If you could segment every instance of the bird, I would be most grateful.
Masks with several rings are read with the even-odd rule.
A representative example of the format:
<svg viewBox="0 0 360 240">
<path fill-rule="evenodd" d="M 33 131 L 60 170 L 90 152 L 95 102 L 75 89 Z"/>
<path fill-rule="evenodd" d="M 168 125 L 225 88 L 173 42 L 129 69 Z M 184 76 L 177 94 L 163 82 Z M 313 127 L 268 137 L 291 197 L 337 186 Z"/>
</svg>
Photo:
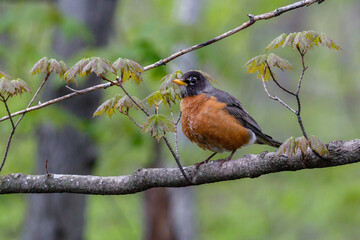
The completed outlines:
<svg viewBox="0 0 360 240">
<path fill-rule="evenodd" d="M 259 126 L 256 122 L 243 107 L 238 99 L 226 92 L 211 86 L 208 80 L 202 72 L 192 70 L 185 73 L 179 78 L 172 81 L 180 87 L 181 93 L 180 110 L 182 115 L 181 120 L 182 131 L 189 140 L 197 144 L 200 148 L 214 152 L 205 160 L 195 164 L 197 168 L 201 165 L 209 162 L 209 160 L 217 154 L 226 151 L 231 153 L 227 158 L 219 160 L 221 167 L 225 161 L 230 161 L 238 148 L 253 144 L 264 144 L 278 148 L 282 143 L 273 139 L 270 135 L 264 134 Z"/>
</svg>

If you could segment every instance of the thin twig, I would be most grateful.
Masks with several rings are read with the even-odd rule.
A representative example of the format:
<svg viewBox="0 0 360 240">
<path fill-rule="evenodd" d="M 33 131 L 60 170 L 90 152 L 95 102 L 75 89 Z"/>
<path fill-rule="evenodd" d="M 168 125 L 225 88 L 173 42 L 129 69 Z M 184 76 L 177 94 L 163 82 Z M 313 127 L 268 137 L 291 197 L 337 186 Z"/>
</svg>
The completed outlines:
<svg viewBox="0 0 360 240">
<path fill-rule="evenodd" d="M 305 66 L 304 57 L 305 53 L 301 52 L 302 51 L 298 48 L 297 48 L 301 56 L 302 62 L 302 67 L 303 67 L 298 83 L 296 94 L 296 100 L 298 105 L 298 109 L 296 113 L 298 120 L 298 122 L 301 128 L 303 134 L 306 139 L 309 140 L 302 122 L 301 115 L 301 102 L 299 96 L 301 85 L 304 74 L 307 69 L 307 66 Z"/>
<path fill-rule="evenodd" d="M 270 73 L 270 75 L 272 79 L 277 85 L 280 88 L 284 91 L 291 95 L 296 96 L 296 93 L 293 92 L 289 90 L 284 87 L 276 80 L 275 76 L 272 71 L 270 66 L 266 60 L 265 62 Z"/>
<path fill-rule="evenodd" d="M 127 112 L 123 114 L 125 115 L 137 126 L 141 129 L 142 129 L 142 126 L 138 123 L 129 115 L 128 111 L 125 111 Z"/>
<path fill-rule="evenodd" d="M 74 89 L 67 85 L 65 87 L 71 91 L 79 94 L 83 94 L 79 92 L 79 90 Z"/>
<path fill-rule="evenodd" d="M 214 43 L 232 35 L 242 30 L 247 28 L 253 24 L 257 21 L 270 19 L 278 16 L 286 12 L 302 7 L 307 6 L 319 1 L 320 0 L 307 0 L 303 1 L 299 1 L 280 8 L 274 10 L 274 11 L 254 16 L 248 13 L 249 20 L 238 27 L 233 29 L 214 38 L 202 43 L 193 46 L 179 51 L 175 53 L 164 59 L 162 59 L 153 64 L 144 67 L 144 71 L 160 66 L 164 65 L 178 57 L 179 57 L 187 53 Z"/>
<path fill-rule="evenodd" d="M 12 125 L 12 129 L 9 136 L 7 143 L 2 161 L 0 168 L 0 173 L 5 163 L 8 153 L 10 146 L 11 141 L 13 136 L 15 132 L 16 126 L 14 124 L 13 120 L 11 116 L 11 113 L 9 109 L 7 104 L 7 100 L 8 98 L 5 99 L 2 95 L 1 97 L 3 102 L 5 106 L 7 112 L 10 119 L 11 125 Z"/>
<path fill-rule="evenodd" d="M 175 131 L 174 134 L 174 142 L 176 155 L 178 159 L 180 159 L 179 155 L 178 144 L 178 136 L 177 127 L 179 118 L 178 120 L 175 119 L 172 108 L 170 101 L 168 101 L 168 103 L 170 111 L 174 124 Z M 181 113 L 181 111 L 179 114 L 180 117 Z"/>
<path fill-rule="evenodd" d="M 37 105 L 32 107 L 29 107 L 23 110 L 21 110 L 10 115 L 13 117 L 21 114 L 26 113 L 43 108 L 56 103 L 63 101 L 68 99 L 82 94 L 87 93 L 100 89 L 105 89 L 111 86 L 111 84 L 109 83 L 105 83 L 97 85 L 91 87 L 80 90 L 77 90 L 77 92 L 75 92 L 56 98 L 43 103 Z M 9 119 L 9 116 L 5 116 L 0 119 L 0 122 Z"/>
<path fill-rule="evenodd" d="M 193 183 L 189 178 L 185 172 L 183 167 L 180 161 L 176 155 L 176 154 L 170 144 L 167 138 L 165 136 L 161 138 L 165 139 L 164 140 L 166 144 L 173 156 L 182 174 L 187 181 L 191 184 Z"/>
<path fill-rule="evenodd" d="M 4 155 L 1 166 L 0 167 L 0 173 L 6 161 L 12 138 L 18 125 L 23 118 L 26 113 L 27 112 L 22 113 L 22 114 L 14 125 L 12 117 L 5 100 L 5 102 L 4 103 L 8 112 L 8 115 L 12 124 L 13 127 L 8 138 L 7 146 L 6 146 Z M 36 92 L 30 101 L 27 107 L 28 108 L 30 107 L 48 79 L 51 73 L 50 71 L 46 76 L 43 81 L 38 88 Z"/>
<path fill-rule="evenodd" d="M 296 111 L 288 105 L 278 97 L 277 96 L 273 96 L 269 93 L 267 88 L 266 85 L 265 81 L 262 75 L 261 74 L 264 89 L 265 91 L 269 97 L 270 98 L 281 103 L 283 105 L 295 114 L 296 114 Z"/>
</svg>

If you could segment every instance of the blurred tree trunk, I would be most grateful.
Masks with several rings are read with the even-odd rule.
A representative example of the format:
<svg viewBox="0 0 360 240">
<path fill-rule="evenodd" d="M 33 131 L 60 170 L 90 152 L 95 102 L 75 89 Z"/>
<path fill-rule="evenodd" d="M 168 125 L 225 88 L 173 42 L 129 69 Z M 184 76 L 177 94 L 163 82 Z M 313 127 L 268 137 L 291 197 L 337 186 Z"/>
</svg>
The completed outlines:
<svg viewBox="0 0 360 240">
<path fill-rule="evenodd" d="M 22 238 L 28 240 L 74 240 L 83 239 L 85 220 L 86 196 L 71 194 L 50 194 L 48 195 L 31 195 L 28 199 L 28 210 Z M 38 148 L 38 156 L 36 164 L 36 172 L 44 175 L 45 167 L 45 161 L 48 160 L 49 172 L 54 173 L 81 174 L 90 174 L 97 158 L 97 151 L 94 143 L 89 137 L 85 131 L 79 129 L 76 125 L 71 123 L 56 127 L 49 121 L 40 127 L 37 134 Z M 112 19 L 116 5 L 116 0 L 109 0 L 105 1 L 99 0 L 57 0 L 58 10 L 66 16 L 76 18 L 89 28 L 93 36 L 90 44 L 80 39 L 65 40 L 58 32 L 55 37 L 54 49 L 57 54 L 63 58 L 67 58 L 86 46 L 97 47 L 106 45 L 110 35 Z M 61 105 L 62 111 L 66 111 L 82 123 L 91 124 L 92 113 L 99 103 L 101 93 L 97 91 L 73 99 Z M 68 92 L 66 88 L 58 88 L 49 82 L 44 94 L 46 98 L 53 98 Z M 96 84 L 95 76 L 90 76 L 80 88 Z"/>
<path fill-rule="evenodd" d="M 145 218 L 145 230 L 144 239 L 149 240 L 189 240 L 194 239 L 194 224 L 193 201 L 193 194 L 191 188 L 172 189 L 160 188 L 146 190 L 144 198 Z M 191 26 L 198 21 L 202 1 L 184 0 L 176 0 L 174 4 L 174 12 L 175 20 L 180 24 Z M 194 69 L 196 60 L 194 52 L 183 56 L 181 59 L 174 60 L 176 70 L 180 69 L 183 71 Z M 161 154 L 161 145 L 154 140 L 154 153 L 149 167 L 164 167 L 164 163 Z M 178 50 L 184 47 L 184 44 L 179 42 L 174 44 L 174 49 Z"/>
</svg>

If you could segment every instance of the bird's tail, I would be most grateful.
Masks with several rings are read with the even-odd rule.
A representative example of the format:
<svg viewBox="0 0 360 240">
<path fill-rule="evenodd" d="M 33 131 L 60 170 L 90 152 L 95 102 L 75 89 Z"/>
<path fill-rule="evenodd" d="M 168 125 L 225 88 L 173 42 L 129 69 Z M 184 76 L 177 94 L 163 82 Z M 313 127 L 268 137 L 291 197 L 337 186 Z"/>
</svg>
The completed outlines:
<svg viewBox="0 0 360 240">
<path fill-rule="evenodd" d="M 264 144 L 274 147 L 278 148 L 279 147 L 282 145 L 282 142 L 277 141 L 272 138 L 271 136 L 264 134 L 262 135 L 264 136 L 257 136 L 257 138 L 256 143 L 259 144 Z"/>
</svg>

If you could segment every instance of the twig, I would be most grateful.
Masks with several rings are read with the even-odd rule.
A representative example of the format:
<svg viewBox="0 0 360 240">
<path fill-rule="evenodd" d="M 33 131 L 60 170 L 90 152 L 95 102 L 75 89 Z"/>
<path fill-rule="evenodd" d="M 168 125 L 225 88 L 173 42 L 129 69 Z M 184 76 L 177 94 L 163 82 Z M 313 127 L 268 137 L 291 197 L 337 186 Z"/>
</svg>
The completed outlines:
<svg viewBox="0 0 360 240">
<path fill-rule="evenodd" d="M 32 107 L 29 107 L 25 109 L 11 114 L 12 117 L 25 113 L 40 109 L 59 102 L 63 101 L 68 99 L 82 94 L 87 93 L 100 89 L 105 89 L 111 86 L 111 84 L 109 83 L 105 83 L 97 85 L 91 87 L 80 90 L 78 90 L 75 92 L 56 98 L 43 103 L 37 105 Z M 9 116 L 5 116 L 0 119 L 0 122 L 9 119 Z"/>
<path fill-rule="evenodd" d="M 5 163 L 10 146 L 12 138 L 15 132 L 16 128 L 20 122 L 23 118 L 26 113 L 27 112 L 22 113 L 22 114 L 14 125 L 12 117 L 5 100 L 5 102 L 4 103 L 8 112 L 8 115 L 12 124 L 13 127 L 11 132 L 10 133 L 4 155 L 1 166 L 0 167 L 0 173 Z M 47 74 L 43 81 L 38 88 L 36 92 L 30 101 L 27 107 L 28 108 L 30 107 L 48 79 L 51 73 L 51 72 Z"/>
<path fill-rule="evenodd" d="M 280 8 L 274 10 L 274 11 L 254 16 L 248 13 L 249 20 L 238 27 L 233 29 L 214 38 L 202 43 L 193 46 L 179 51 L 173 54 L 166 58 L 160 60 L 153 64 L 144 67 L 144 71 L 160 66 L 164 65 L 178 57 L 195 50 L 209 45 L 221 40 L 234 34 L 244 29 L 245 29 L 253 24 L 257 21 L 270 19 L 278 16 L 286 12 L 302 7 L 307 6 L 319 1 L 320 0 L 306 0 L 302 1 L 299 1 Z"/>
<path fill-rule="evenodd" d="M 270 19 L 278 16 L 283 13 L 302 7 L 310 5 L 317 2 L 323 1 L 325 0 L 306 0 L 304 1 L 299 1 L 295 3 L 279 8 L 271 12 L 265 13 L 259 15 L 253 16 L 251 14 L 251 20 L 245 22 L 240 26 L 207 41 L 193 46 L 179 51 L 173 54 L 166 58 L 160 60 L 154 63 L 144 67 L 144 71 L 146 71 L 156 67 L 164 65 L 169 62 L 185 54 L 206 46 L 221 40 L 234 34 L 248 27 L 257 21 Z M 110 83 L 104 83 L 106 84 L 101 84 L 81 90 L 49 101 L 38 105 L 31 108 L 29 108 L 16 112 L 11 115 L 13 117 L 21 114 L 27 112 L 33 111 L 50 105 L 73 97 L 82 94 L 94 91 L 98 89 L 105 89 L 114 85 Z M 0 118 L 0 122 L 9 119 L 9 115 L 4 117 Z"/>
<path fill-rule="evenodd" d="M 0 173 L 5 163 L 8 153 L 11 141 L 13 136 L 15 132 L 16 127 L 13 120 L 11 116 L 11 113 L 7 104 L 7 99 L 9 98 L 4 98 L 4 97 L 0 95 L 2 99 L 1 101 L 4 103 L 6 110 L 10 119 L 11 125 L 12 125 L 12 129 L 10 133 L 10 135 L 8 139 L 4 154 L 2 162 L 0 168 Z"/>
<path fill-rule="evenodd" d="M 125 115 L 138 127 L 141 129 L 142 129 L 142 126 L 138 123 L 129 115 L 128 111 L 127 111 L 123 114 Z"/>
<path fill-rule="evenodd" d="M 268 96 L 270 98 L 281 103 L 283 105 L 295 114 L 296 114 L 296 111 L 288 105 L 278 97 L 277 96 L 273 96 L 269 93 L 267 88 L 266 85 L 264 77 L 261 74 L 264 89 Z"/>
<path fill-rule="evenodd" d="M 185 179 L 191 184 L 193 183 L 189 178 L 185 172 L 183 167 L 179 159 L 176 155 L 176 154 L 170 144 L 167 138 L 165 136 L 161 138 L 164 139 L 164 140 L 166 144 L 173 156 L 178 166 L 178 167 L 180 170 Z"/>
<path fill-rule="evenodd" d="M 174 134 L 174 142 L 176 155 L 178 159 L 180 159 L 179 155 L 178 144 L 178 137 L 177 126 L 180 119 L 180 117 L 176 120 L 175 119 L 171 105 L 170 101 L 168 101 L 168 103 L 170 111 L 174 124 L 175 131 Z M 180 116 L 181 116 L 181 112 L 180 111 L 179 116 Z"/>
<path fill-rule="evenodd" d="M 272 79 L 277 85 L 280 88 L 284 91 L 291 95 L 296 96 L 296 93 L 293 92 L 289 90 L 284 87 L 276 80 L 275 76 L 272 71 L 270 66 L 266 60 L 265 61 L 265 62 L 270 73 L 270 75 Z"/>
<path fill-rule="evenodd" d="M 79 92 L 79 90 L 74 89 L 67 85 L 65 87 L 71 91 L 77 93 L 81 95 L 83 93 Z"/>
</svg>

